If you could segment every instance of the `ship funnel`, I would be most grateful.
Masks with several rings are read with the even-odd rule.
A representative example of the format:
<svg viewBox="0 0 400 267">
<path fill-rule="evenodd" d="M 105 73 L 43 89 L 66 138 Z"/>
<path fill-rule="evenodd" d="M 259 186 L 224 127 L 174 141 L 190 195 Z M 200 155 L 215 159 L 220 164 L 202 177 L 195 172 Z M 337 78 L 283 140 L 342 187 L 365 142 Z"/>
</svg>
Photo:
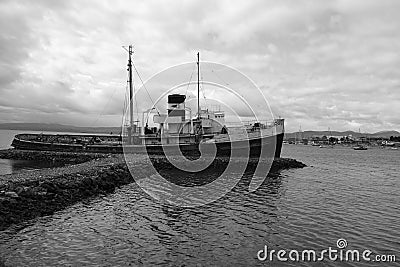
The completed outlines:
<svg viewBox="0 0 400 267">
<path fill-rule="evenodd" d="M 177 94 L 171 94 L 173 95 L 168 95 L 168 104 L 180 104 L 185 102 L 186 97 L 185 95 Z"/>
<path fill-rule="evenodd" d="M 168 116 L 171 117 L 181 117 L 183 122 L 185 119 L 185 101 L 186 97 L 185 95 L 177 94 L 173 94 L 168 96 Z"/>
</svg>

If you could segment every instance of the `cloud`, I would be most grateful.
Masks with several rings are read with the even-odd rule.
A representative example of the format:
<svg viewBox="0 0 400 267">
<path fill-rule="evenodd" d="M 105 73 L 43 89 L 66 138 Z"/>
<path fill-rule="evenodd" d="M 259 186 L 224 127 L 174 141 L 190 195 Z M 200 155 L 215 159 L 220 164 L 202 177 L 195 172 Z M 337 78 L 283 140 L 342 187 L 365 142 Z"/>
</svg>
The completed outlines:
<svg viewBox="0 0 400 267">
<path fill-rule="evenodd" d="M 0 122 L 24 121 L 69 123 L 79 125 L 89 125 L 93 123 L 108 125 L 120 125 L 126 85 L 126 53 L 120 46 L 133 43 L 135 47 L 134 61 L 144 80 L 168 66 L 195 60 L 196 51 L 201 51 L 201 59 L 229 65 L 248 75 L 261 89 L 270 103 L 275 115 L 285 117 L 288 131 L 297 130 L 301 123 L 303 129 L 327 129 L 346 130 L 352 127 L 361 127 L 372 132 L 384 129 L 400 129 L 400 122 L 395 110 L 400 103 L 400 38 L 398 34 L 400 27 L 399 2 L 387 0 L 321 1 L 314 0 L 296 1 L 191 1 L 169 2 L 153 0 L 143 2 L 118 0 L 112 1 L 1 1 L 0 6 Z M 221 75 L 225 81 L 231 79 L 227 76 Z M 139 84 L 137 76 L 134 81 Z"/>
</svg>

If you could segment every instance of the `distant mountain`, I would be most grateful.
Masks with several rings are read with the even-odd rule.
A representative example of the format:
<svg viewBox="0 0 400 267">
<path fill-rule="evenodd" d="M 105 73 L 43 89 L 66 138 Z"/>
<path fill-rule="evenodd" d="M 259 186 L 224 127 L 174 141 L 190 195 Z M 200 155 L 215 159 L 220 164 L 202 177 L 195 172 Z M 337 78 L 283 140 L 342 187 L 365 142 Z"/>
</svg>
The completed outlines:
<svg viewBox="0 0 400 267">
<path fill-rule="evenodd" d="M 347 136 L 351 135 L 354 137 L 377 137 L 388 138 L 391 136 L 400 136 L 400 132 L 392 130 L 393 131 L 382 131 L 375 133 L 362 133 L 351 131 L 342 131 L 344 132 L 336 131 L 304 131 L 300 133 L 300 132 L 289 133 L 285 133 L 286 139 L 291 138 L 300 138 L 301 135 L 304 138 L 309 138 L 313 136 Z"/>
<path fill-rule="evenodd" d="M 400 136 L 400 132 L 392 130 L 393 131 L 382 131 L 371 134 L 371 136 L 376 137 L 385 137 L 396 136 Z"/>
<path fill-rule="evenodd" d="M 111 133 L 117 134 L 121 132 L 121 127 L 82 127 L 67 125 L 59 124 L 37 123 L 0 123 L 0 129 L 7 130 L 35 131 L 42 131 L 63 132 L 86 133 L 103 133 L 107 134 Z"/>
</svg>

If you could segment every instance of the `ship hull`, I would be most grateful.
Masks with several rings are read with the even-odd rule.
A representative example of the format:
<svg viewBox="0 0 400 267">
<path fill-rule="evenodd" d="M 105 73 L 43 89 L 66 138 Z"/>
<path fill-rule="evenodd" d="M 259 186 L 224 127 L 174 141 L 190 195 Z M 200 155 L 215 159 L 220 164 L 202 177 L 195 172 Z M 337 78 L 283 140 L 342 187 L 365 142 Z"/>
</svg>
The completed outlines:
<svg viewBox="0 0 400 267">
<path fill-rule="evenodd" d="M 244 157 L 248 156 L 255 157 L 280 157 L 283 140 L 283 133 L 280 134 L 246 140 L 241 140 L 230 142 L 222 142 L 193 144 L 165 145 L 127 145 L 123 146 L 120 144 L 69 144 L 54 142 L 35 141 L 35 134 L 16 135 L 11 145 L 16 149 L 27 150 L 52 151 L 74 152 L 95 153 L 145 153 L 153 155 L 172 155 L 180 153 L 186 156 L 198 156 L 202 154 L 208 154 L 216 156 L 237 156 Z M 49 138 L 57 135 L 40 135 Z"/>
</svg>

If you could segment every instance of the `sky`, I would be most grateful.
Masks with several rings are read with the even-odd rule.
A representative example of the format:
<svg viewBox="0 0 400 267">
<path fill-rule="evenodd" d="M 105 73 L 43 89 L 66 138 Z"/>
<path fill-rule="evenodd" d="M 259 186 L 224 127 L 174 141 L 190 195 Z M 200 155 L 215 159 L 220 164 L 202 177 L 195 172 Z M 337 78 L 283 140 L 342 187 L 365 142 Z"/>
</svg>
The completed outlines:
<svg viewBox="0 0 400 267">
<path fill-rule="evenodd" d="M 350 130 L 368 132 L 387 130 L 400 130 L 400 117 L 398 113 L 400 98 L 400 1 L 392 0 L 270 1 L 266 0 L 238 1 L 234 0 L 204 1 L 164 1 L 160 0 L 132 1 L 73 0 L 69 1 L 37 0 L 0 0 L 0 123 L 15 122 L 36 122 L 69 124 L 79 126 L 121 126 L 125 100 L 127 72 L 127 53 L 121 46 L 134 44 L 134 62 L 144 82 L 166 68 L 186 62 L 195 62 L 198 50 L 202 60 L 229 66 L 250 78 L 264 94 L 275 117 L 286 118 L 286 131 L 309 130 Z M 240 93 L 244 98 L 256 99 L 253 88 L 245 88 Z M 230 78 L 227 74 L 223 79 L 228 85 Z"/>
</svg>

